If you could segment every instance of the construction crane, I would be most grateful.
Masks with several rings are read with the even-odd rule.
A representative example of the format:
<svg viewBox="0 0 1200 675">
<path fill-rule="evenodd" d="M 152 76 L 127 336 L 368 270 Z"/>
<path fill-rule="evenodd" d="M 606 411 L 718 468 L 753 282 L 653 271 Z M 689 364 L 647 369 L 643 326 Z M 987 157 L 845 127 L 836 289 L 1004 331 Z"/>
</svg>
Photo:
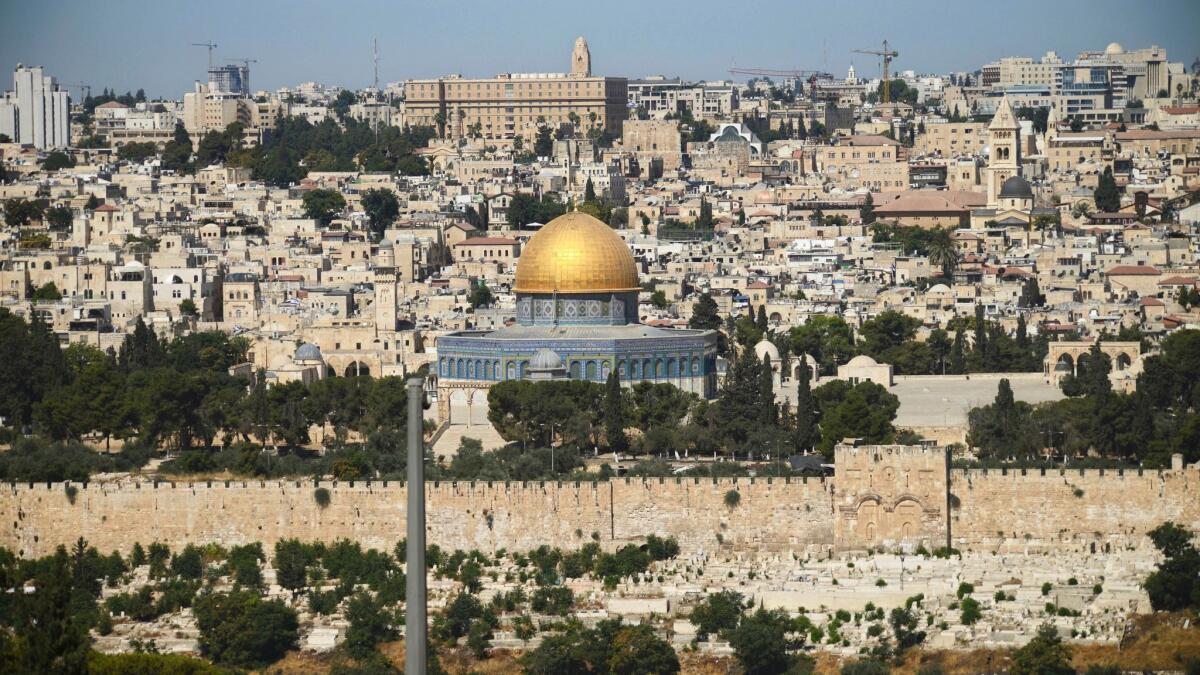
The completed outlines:
<svg viewBox="0 0 1200 675">
<path fill-rule="evenodd" d="M 833 79 L 832 74 L 822 71 L 794 69 L 790 70 L 780 70 L 756 68 L 743 68 L 731 67 L 728 72 L 732 75 L 747 75 L 769 77 L 776 77 L 793 78 L 805 80 L 809 86 L 810 96 L 814 98 L 816 94 L 815 83 L 820 79 Z"/>
<path fill-rule="evenodd" d="M 206 47 L 208 50 L 208 70 L 211 71 L 213 66 L 212 60 L 212 56 L 213 50 L 218 46 L 216 43 L 206 42 L 204 43 L 190 43 L 194 46 Z"/>
<path fill-rule="evenodd" d="M 893 59 L 897 58 L 899 55 L 898 51 L 888 49 L 889 42 L 885 38 L 882 51 L 857 49 L 851 51 L 858 53 L 879 56 L 882 58 L 882 103 L 886 104 L 890 102 L 890 65 Z"/>
<path fill-rule="evenodd" d="M 65 83 L 59 85 L 63 87 L 79 89 L 83 95 L 83 101 L 90 97 L 91 85 L 84 83 Z"/>
</svg>

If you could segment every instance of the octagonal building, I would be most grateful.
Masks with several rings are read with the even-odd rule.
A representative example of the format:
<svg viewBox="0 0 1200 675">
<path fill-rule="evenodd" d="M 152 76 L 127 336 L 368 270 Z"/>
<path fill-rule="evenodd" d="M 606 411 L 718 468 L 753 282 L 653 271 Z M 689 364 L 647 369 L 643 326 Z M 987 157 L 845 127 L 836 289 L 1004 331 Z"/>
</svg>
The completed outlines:
<svg viewBox="0 0 1200 675">
<path fill-rule="evenodd" d="M 589 215 L 576 211 L 557 217 L 531 237 L 517 262 L 515 278 L 516 324 L 495 330 L 457 331 L 439 338 L 437 367 L 440 412 L 452 423 L 482 424 L 486 409 L 486 389 L 498 381 L 517 379 L 582 379 L 603 383 L 614 370 L 625 386 L 638 382 L 664 382 L 709 399 L 716 390 L 717 333 L 709 330 L 669 329 L 640 325 L 637 312 L 640 287 L 637 264 L 627 244 L 608 225 Z"/>
</svg>

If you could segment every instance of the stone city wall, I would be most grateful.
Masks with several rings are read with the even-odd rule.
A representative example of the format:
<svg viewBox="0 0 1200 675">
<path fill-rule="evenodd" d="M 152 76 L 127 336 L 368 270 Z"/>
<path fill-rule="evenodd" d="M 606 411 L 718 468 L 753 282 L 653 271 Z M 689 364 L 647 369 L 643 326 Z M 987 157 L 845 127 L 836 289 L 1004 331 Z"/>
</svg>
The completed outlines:
<svg viewBox="0 0 1200 675">
<path fill-rule="evenodd" d="M 957 548 L 996 550 L 1101 548 L 1106 545 L 1145 545 L 1145 532 L 1168 519 L 1200 531 L 1200 467 L 1162 471 L 1087 471 L 952 470 L 947 501 L 943 452 L 890 447 L 853 449 L 839 454 L 839 479 L 623 479 L 594 483 L 430 483 L 427 487 L 428 540 L 445 548 L 529 550 L 543 544 L 570 549 L 596 539 L 607 549 L 655 535 L 676 537 L 685 552 L 724 550 L 740 553 L 767 552 L 824 555 L 834 550 L 945 544 L 948 501 L 952 542 Z M 209 482 L 78 484 L 73 504 L 63 484 L 12 484 L 0 486 L 0 545 L 24 556 L 41 556 L 82 536 L 102 551 L 131 549 L 134 543 L 164 542 L 175 548 L 191 543 L 219 542 L 228 545 L 260 541 L 269 548 L 281 538 L 330 541 L 348 537 L 370 547 L 391 549 L 405 534 L 405 484 L 398 482 L 320 483 L 332 497 L 326 508 L 317 506 L 313 481 L 215 481 Z M 725 502 L 731 490 L 739 494 L 735 507 Z"/>
<path fill-rule="evenodd" d="M 1146 544 L 1145 533 L 1168 519 L 1200 532 L 1200 466 L 1194 465 L 1185 469 L 1159 470 L 951 470 L 951 527 L 955 548 L 1064 549 L 1103 548 L 1104 542 L 1114 546 Z"/>
<path fill-rule="evenodd" d="M 721 543 L 741 549 L 802 552 L 811 546 L 826 550 L 833 542 L 829 483 L 820 479 L 623 479 L 594 483 L 428 483 L 427 488 L 428 542 L 445 548 L 529 550 L 543 544 L 572 549 L 595 539 L 607 548 L 643 540 L 650 534 L 676 537 L 685 550 L 715 550 Z M 391 549 L 405 534 L 406 493 L 403 482 L 320 483 L 330 492 L 330 503 L 323 509 L 315 501 L 315 482 L 274 481 L 78 484 L 73 505 L 63 484 L 18 484 L 0 486 L 0 545 L 25 556 L 41 556 L 82 536 L 101 551 L 129 551 L 135 542 L 161 541 L 175 548 L 190 543 L 218 542 L 229 545 L 261 541 L 268 549 L 279 539 L 321 540 L 354 539 L 369 547 Z M 725 506 L 725 495 L 735 489 L 739 496 L 736 507 Z"/>
</svg>

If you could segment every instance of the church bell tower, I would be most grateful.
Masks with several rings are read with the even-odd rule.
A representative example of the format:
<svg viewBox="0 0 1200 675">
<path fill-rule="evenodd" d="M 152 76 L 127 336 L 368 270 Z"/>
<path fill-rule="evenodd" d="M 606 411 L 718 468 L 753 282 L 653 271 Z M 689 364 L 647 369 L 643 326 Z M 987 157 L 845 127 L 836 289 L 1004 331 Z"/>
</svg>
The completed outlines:
<svg viewBox="0 0 1200 675">
<path fill-rule="evenodd" d="M 990 153 L 987 170 L 988 184 L 988 206 L 994 208 L 997 204 L 1001 188 L 1006 180 L 1020 174 L 1020 128 L 1007 97 L 1003 97 L 993 119 L 988 128 L 989 136 Z"/>
</svg>

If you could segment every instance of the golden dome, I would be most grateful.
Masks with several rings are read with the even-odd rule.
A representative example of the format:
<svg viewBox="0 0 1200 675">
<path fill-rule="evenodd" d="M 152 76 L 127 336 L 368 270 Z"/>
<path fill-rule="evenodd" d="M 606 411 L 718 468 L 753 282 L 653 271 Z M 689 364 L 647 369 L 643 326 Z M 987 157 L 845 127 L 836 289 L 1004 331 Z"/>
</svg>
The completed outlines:
<svg viewBox="0 0 1200 675">
<path fill-rule="evenodd" d="M 636 291 L 640 289 L 637 267 L 629 247 L 609 226 L 590 215 L 575 211 L 556 217 L 531 238 L 521 252 L 517 265 L 514 290 L 519 293 L 606 293 Z"/>
</svg>

